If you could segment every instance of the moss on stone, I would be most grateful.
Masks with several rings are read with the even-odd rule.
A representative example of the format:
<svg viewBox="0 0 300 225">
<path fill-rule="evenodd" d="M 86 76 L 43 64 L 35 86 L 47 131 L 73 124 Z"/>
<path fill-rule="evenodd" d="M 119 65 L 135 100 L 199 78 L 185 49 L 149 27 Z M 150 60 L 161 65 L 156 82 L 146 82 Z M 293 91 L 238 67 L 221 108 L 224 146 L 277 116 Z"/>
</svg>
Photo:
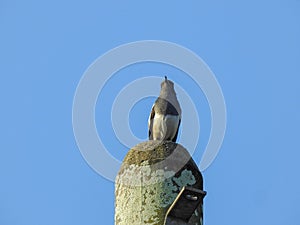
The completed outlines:
<svg viewBox="0 0 300 225">
<path fill-rule="evenodd" d="M 171 142 L 148 141 L 137 145 L 130 150 L 126 156 L 116 179 L 115 190 L 115 225 L 139 225 L 143 224 L 156 225 L 163 225 L 166 212 L 169 207 L 175 199 L 180 190 L 184 186 L 192 186 L 199 189 L 203 189 L 203 182 L 201 174 L 188 152 L 181 145 Z M 197 222 L 200 222 L 199 217 Z"/>
</svg>

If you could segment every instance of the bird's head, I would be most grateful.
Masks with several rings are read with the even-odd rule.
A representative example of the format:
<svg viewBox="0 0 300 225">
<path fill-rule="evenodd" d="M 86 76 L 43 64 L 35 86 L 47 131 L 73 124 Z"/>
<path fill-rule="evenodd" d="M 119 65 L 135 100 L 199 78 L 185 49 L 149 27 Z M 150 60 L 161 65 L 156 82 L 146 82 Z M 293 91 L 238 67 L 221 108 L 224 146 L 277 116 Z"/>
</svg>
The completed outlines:
<svg viewBox="0 0 300 225">
<path fill-rule="evenodd" d="M 172 90 L 174 90 L 174 83 L 170 80 L 168 80 L 167 76 L 163 77 L 165 78 L 163 82 L 161 84 L 161 89 Z"/>
</svg>

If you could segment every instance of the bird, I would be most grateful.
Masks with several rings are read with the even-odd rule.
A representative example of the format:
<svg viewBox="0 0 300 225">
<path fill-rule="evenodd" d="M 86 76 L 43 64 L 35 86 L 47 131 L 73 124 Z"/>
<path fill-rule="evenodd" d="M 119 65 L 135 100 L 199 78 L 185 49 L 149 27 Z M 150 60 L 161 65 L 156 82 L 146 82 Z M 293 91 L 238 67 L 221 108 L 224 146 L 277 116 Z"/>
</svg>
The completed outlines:
<svg viewBox="0 0 300 225">
<path fill-rule="evenodd" d="M 148 131 L 149 140 L 154 140 L 169 141 L 176 142 L 181 121 L 181 110 L 180 105 L 177 99 L 176 93 L 174 89 L 174 83 L 165 76 L 164 80 L 161 84 L 161 88 L 159 97 L 156 100 L 152 107 L 151 112 L 149 116 L 148 122 L 148 126 L 149 132 Z"/>
</svg>

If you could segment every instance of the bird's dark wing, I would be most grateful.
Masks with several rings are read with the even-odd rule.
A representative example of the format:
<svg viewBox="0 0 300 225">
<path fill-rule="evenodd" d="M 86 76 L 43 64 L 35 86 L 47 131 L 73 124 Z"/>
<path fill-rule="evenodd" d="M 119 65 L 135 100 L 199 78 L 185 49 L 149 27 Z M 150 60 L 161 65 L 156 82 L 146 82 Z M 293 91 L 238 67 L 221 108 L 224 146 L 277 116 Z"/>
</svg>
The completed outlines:
<svg viewBox="0 0 300 225">
<path fill-rule="evenodd" d="M 180 125 L 181 121 L 181 119 L 180 117 L 178 124 L 177 130 L 175 135 L 173 139 L 172 138 L 172 142 L 176 142 L 177 138 Z"/>
<path fill-rule="evenodd" d="M 153 126 L 153 120 L 155 115 L 155 111 L 154 106 L 156 105 L 153 105 L 151 111 L 151 112 L 148 119 L 148 136 L 149 140 L 153 140 L 153 136 L 152 132 Z"/>
</svg>

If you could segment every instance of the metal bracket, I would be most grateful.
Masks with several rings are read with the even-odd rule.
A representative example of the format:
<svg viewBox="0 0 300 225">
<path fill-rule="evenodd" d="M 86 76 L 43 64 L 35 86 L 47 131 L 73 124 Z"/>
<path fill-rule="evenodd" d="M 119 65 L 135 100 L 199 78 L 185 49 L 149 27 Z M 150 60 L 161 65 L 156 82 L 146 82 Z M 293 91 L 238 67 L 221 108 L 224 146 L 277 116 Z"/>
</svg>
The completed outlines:
<svg viewBox="0 0 300 225">
<path fill-rule="evenodd" d="M 165 221 L 165 225 L 167 221 L 171 221 L 174 220 L 178 221 L 179 220 L 187 224 L 189 220 L 195 211 L 199 204 L 203 202 L 203 198 L 205 197 L 206 193 L 206 192 L 199 189 L 194 188 L 186 186 L 182 188 L 182 189 L 172 204 L 169 208 L 166 214 Z"/>
</svg>

